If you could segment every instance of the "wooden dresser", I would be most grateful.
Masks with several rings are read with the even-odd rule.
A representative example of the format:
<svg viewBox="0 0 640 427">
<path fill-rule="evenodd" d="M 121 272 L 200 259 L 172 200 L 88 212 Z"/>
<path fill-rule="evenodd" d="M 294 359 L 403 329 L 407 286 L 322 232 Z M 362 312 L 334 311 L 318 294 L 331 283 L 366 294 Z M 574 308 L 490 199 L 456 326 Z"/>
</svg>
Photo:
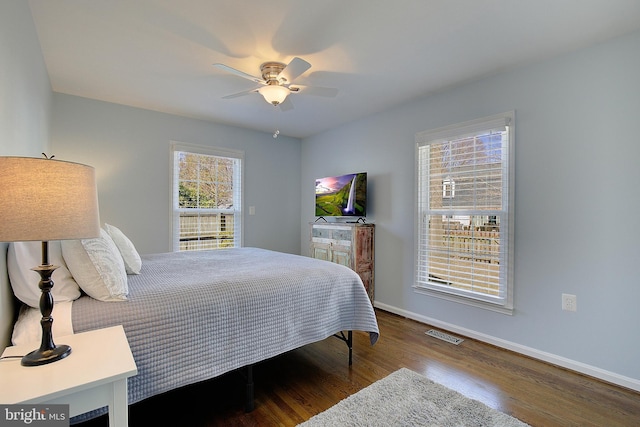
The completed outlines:
<svg viewBox="0 0 640 427">
<path fill-rule="evenodd" d="M 375 287 L 374 282 L 374 234 L 375 228 L 374 224 L 358 223 L 325 223 L 315 222 L 310 224 L 311 229 L 310 248 L 311 257 L 329 261 L 347 266 L 359 274 L 372 304 L 374 300 Z"/>
</svg>

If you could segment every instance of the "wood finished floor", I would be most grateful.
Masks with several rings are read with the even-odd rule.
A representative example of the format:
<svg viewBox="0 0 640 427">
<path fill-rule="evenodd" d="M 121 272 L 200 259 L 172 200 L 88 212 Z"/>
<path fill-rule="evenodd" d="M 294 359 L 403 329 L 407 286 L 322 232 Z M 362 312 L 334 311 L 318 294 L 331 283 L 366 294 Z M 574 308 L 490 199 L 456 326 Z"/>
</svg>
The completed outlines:
<svg viewBox="0 0 640 427">
<path fill-rule="evenodd" d="M 369 346 L 368 333 L 354 332 L 354 358 L 352 367 L 348 368 L 346 344 L 334 338 L 309 345 L 256 365 L 254 369 L 256 408 L 250 413 L 244 413 L 244 379 L 236 372 L 209 381 L 166 393 L 130 406 L 129 425 L 133 427 L 150 425 L 198 427 L 221 426 L 293 426 L 332 406 L 341 400 L 402 367 L 407 367 L 467 396 L 516 417 L 533 426 L 640 426 L 640 393 L 608 384 L 470 339 L 456 346 L 425 335 L 429 326 L 376 309 L 381 337 L 375 346 Z M 78 425 L 82 427 L 102 427 L 108 424 L 105 416 Z"/>
</svg>

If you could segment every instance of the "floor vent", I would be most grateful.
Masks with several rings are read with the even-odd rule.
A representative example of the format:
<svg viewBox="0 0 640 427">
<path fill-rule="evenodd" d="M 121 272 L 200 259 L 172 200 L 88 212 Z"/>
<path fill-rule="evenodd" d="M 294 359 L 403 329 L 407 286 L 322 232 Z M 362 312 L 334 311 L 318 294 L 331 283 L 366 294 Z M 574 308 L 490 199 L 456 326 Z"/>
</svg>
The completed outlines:
<svg viewBox="0 0 640 427">
<path fill-rule="evenodd" d="M 425 334 L 453 344 L 458 345 L 465 340 L 462 339 L 454 336 L 437 330 L 432 329 L 425 332 Z"/>
</svg>

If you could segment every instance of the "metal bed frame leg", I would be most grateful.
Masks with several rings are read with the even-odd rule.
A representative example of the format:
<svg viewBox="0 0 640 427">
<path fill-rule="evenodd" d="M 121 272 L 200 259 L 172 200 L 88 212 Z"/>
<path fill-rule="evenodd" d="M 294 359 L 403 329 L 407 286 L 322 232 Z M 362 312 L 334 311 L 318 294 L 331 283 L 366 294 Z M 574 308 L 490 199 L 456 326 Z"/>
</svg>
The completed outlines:
<svg viewBox="0 0 640 427">
<path fill-rule="evenodd" d="M 335 334 L 334 336 L 343 341 L 347 344 L 349 351 L 349 366 L 352 366 L 353 341 L 353 337 L 352 332 L 350 329 L 348 332 L 347 330 L 347 337 L 342 330 L 339 334 Z"/>
<path fill-rule="evenodd" d="M 252 364 L 246 366 L 247 369 L 246 374 L 246 379 L 245 412 L 249 412 L 253 411 L 255 407 L 254 398 L 253 366 Z M 340 334 L 335 334 L 334 336 L 342 340 L 347 344 L 349 353 L 348 358 L 349 366 L 352 366 L 353 356 L 353 335 L 351 330 L 348 330 L 346 337 L 343 331 L 340 332 Z"/>
<path fill-rule="evenodd" d="M 245 412 L 249 412 L 253 411 L 254 407 L 254 393 L 253 370 L 253 365 L 247 365 L 246 388 L 246 393 Z"/>
</svg>

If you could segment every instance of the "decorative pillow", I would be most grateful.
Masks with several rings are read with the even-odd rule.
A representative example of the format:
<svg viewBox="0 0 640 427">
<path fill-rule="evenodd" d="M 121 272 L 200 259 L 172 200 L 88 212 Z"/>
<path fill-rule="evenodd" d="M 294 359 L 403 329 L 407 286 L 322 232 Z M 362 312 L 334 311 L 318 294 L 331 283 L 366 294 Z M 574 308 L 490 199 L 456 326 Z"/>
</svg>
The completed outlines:
<svg viewBox="0 0 640 427">
<path fill-rule="evenodd" d="M 115 243 L 107 233 L 101 229 L 100 237 L 91 239 L 73 240 L 62 240 L 62 253 L 70 272 L 82 290 L 90 296 L 101 301 L 121 301 L 127 299 L 128 291 L 127 277 L 123 259 Z"/>
<path fill-rule="evenodd" d="M 14 242 L 9 245 L 7 256 L 8 271 L 13 292 L 18 299 L 31 307 L 38 308 L 41 295 L 41 291 L 38 285 L 41 278 L 39 274 L 31 269 L 42 264 L 42 242 L 31 241 L 33 242 Z M 81 296 L 80 289 L 69 270 L 62 256 L 61 245 L 60 241 L 50 241 L 48 245 L 49 251 L 49 264 L 60 266 L 51 274 L 54 285 L 51 291 L 54 302 L 72 301 Z"/>
<path fill-rule="evenodd" d="M 107 233 L 113 239 L 124 261 L 125 267 L 127 274 L 140 274 L 141 271 L 142 261 L 140 256 L 132 242 L 126 236 L 121 230 L 114 226 L 105 223 L 104 228 Z"/>
</svg>

